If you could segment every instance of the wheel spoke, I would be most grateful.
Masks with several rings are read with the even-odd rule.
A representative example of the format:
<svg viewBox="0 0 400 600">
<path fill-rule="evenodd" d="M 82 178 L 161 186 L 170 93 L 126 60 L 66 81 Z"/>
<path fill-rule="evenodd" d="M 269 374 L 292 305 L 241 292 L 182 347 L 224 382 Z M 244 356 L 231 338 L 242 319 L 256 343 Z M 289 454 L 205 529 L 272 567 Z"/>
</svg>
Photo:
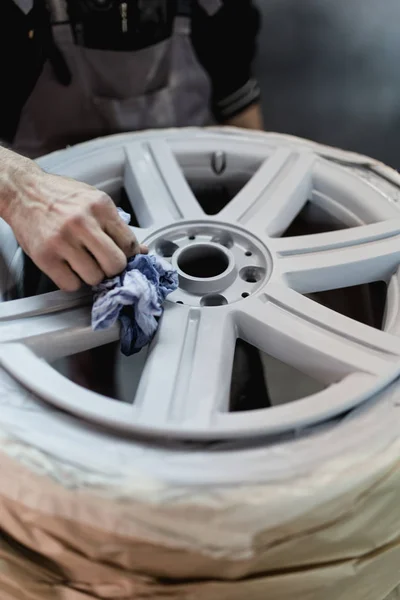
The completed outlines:
<svg viewBox="0 0 400 600">
<path fill-rule="evenodd" d="M 263 163 L 259 170 L 228 205 L 219 214 L 219 218 L 236 222 L 260 234 L 267 234 L 271 236 L 279 236 L 289 225 L 310 197 L 312 189 L 312 168 L 315 161 L 315 156 L 305 153 L 299 154 L 287 149 L 280 149 Z"/>
<path fill-rule="evenodd" d="M 235 344 L 235 330 L 230 310 L 224 307 L 196 309 L 168 304 L 166 308 L 157 336 L 150 350 L 135 399 L 135 417 L 141 424 L 149 426 L 171 425 L 181 423 L 207 427 L 216 411 L 228 407 L 231 375 Z"/>
<path fill-rule="evenodd" d="M 283 286 L 270 284 L 263 295 L 249 301 L 238 315 L 238 322 L 241 337 L 273 356 L 322 381 L 330 384 L 341 380 L 344 376 L 358 372 L 370 374 L 376 376 L 389 372 L 400 359 L 400 339 L 352 320 L 320 305 L 294 291 Z"/>
<path fill-rule="evenodd" d="M 363 284 L 380 280 L 387 281 L 396 270 L 400 260 L 400 220 L 391 220 L 345 230 L 283 239 L 279 240 L 275 247 L 280 260 L 279 269 L 291 287 L 303 293 L 327 290 Z"/>
<path fill-rule="evenodd" d="M 155 224 L 160 225 L 167 224 L 180 219 L 187 219 L 202 218 L 204 214 L 188 184 L 180 167 L 168 144 L 163 140 L 140 144 L 136 143 L 126 147 L 126 160 L 124 182 L 126 191 L 141 227 L 148 227 Z"/>
<path fill-rule="evenodd" d="M 90 289 L 83 288 L 77 292 L 68 293 L 57 291 L 26 298 L 11 301 L 0 304 L 0 323 L 6 321 L 11 321 L 20 318 L 25 318 L 59 312 L 63 310 L 69 310 L 77 306 L 87 305 L 91 304 L 93 295 Z"/>
<path fill-rule="evenodd" d="M 28 311 L 20 318 L 0 320 L 0 341 L 4 344 L 24 344 L 31 349 L 39 356 L 46 359 L 53 360 L 116 340 L 119 336 L 119 329 L 117 325 L 106 330 L 94 332 L 91 327 L 90 307 L 56 311 L 56 307 L 50 303 L 48 313 L 40 314 L 37 310 L 32 312 L 30 317 Z M 25 302 L 22 300 L 14 302 Z"/>
</svg>

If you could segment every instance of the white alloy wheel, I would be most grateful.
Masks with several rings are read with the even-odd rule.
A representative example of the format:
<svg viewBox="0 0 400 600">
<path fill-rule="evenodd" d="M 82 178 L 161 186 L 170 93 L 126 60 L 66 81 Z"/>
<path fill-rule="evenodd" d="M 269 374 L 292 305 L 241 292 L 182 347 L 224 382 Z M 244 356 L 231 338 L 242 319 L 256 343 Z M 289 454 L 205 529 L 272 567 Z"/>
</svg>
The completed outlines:
<svg viewBox="0 0 400 600">
<path fill-rule="evenodd" d="M 314 303 L 305 294 L 381 281 L 391 284 L 385 326 L 389 331 L 397 326 L 399 287 L 396 273 L 400 258 L 400 214 L 397 207 L 382 196 L 381 192 L 341 166 L 318 155 L 310 149 L 267 138 L 236 137 L 213 132 L 191 135 L 177 133 L 124 137 L 116 144 L 73 149 L 42 160 L 43 165 L 112 192 L 117 182 L 123 184 L 141 228 L 135 229 L 139 240 L 171 261 L 179 271 L 180 289 L 169 297 L 157 336 L 149 350 L 141 381 L 131 404 L 120 403 L 74 386 L 44 361 L 99 345 L 118 336 L 118 329 L 99 334 L 89 331 L 88 295 L 66 295 L 59 292 L 0 306 L 0 364 L 39 397 L 75 415 L 122 431 L 192 440 L 237 439 L 297 430 L 342 414 L 383 390 L 400 372 L 400 343 L 397 337 L 361 324 Z M 229 393 L 235 345 L 238 337 L 305 373 L 316 376 L 327 388 L 292 404 L 239 413 L 229 411 Z M 185 178 L 210 180 L 210 175 L 216 182 L 247 183 L 218 214 L 206 214 Z M 281 237 L 308 201 L 351 228 L 311 235 Z"/>
</svg>

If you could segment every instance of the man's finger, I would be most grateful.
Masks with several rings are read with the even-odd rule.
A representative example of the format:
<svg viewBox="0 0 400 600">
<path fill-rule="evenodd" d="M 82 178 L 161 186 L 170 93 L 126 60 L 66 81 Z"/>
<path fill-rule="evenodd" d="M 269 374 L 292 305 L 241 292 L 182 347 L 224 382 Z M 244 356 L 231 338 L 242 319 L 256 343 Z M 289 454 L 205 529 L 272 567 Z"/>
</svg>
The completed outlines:
<svg viewBox="0 0 400 600">
<path fill-rule="evenodd" d="M 135 236 L 132 230 L 123 220 L 118 212 L 117 208 L 113 201 L 108 197 L 103 194 L 98 197 L 98 201 L 91 206 L 91 210 L 92 214 L 101 228 L 115 243 L 122 251 L 128 259 L 139 252 L 139 245 Z"/>
<path fill-rule="evenodd" d="M 71 292 L 79 290 L 82 286 L 82 282 L 76 274 L 71 269 L 65 261 L 57 260 L 50 266 L 48 268 L 42 269 L 47 276 L 62 290 L 66 292 Z"/>
<path fill-rule="evenodd" d="M 111 277 L 121 273 L 125 268 L 127 263 L 127 259 L 124 253 L 105 232 L 98 228 L 87 230 L 81 242 L 95 259 L 103 272 L 106 276 Z"/>
<path fill-rule="evenodd" d="M 67 261 L 74 272 L 87 284 L 91 286 L 97 285 L 105 278 L 105 274 L 96 260 L 88 253 L 86 249 L 82 247 L 71 247 L 64 253 L 64 257 Z"/>
<path fill-rule="evenodd" d="M 131 228 L 120 219 L 117 221 L 108 221 L 105 226 L 105 231 L 108 235 L 124 253 L 127 258 L 129 258 L 140 252 L 140 246 Z"/>
</svg>

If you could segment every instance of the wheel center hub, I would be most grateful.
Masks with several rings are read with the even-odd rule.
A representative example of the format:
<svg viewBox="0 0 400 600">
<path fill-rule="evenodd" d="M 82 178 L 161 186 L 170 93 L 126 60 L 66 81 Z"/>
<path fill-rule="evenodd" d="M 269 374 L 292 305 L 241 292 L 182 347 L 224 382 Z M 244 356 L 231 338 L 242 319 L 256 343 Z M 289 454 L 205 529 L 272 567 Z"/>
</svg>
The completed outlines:
<svg viewBox="0 0 400 600">
<path fill-rule="evenodd" d="M 195 306 L 218 306 L 242 300 L 254 294 L 269 278 L 272 268 L 272 258 L 267 248 L 252 234 L 241 228 L 228 224 L 203 221 L 196 221 L 170 226 L 158 231 L 146 242 L 150 250 L 168 260 L 177 271 L 179 276 L 179 289 L 168 297 L 168 301 Z"/>
</svg>

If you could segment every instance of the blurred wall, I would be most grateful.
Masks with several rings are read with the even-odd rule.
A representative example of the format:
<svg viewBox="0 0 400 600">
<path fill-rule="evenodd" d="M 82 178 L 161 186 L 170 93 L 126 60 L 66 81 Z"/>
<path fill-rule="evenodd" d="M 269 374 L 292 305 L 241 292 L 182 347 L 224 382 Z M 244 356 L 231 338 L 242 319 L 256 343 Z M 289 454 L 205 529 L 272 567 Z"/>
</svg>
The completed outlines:
<svg viewBox="0 0 400 600">
<path fill-rule="evenodd" d="M 262 89 L 266 129 L 290 133 L 374 156 L 400 169 L 400 0 L 257 0 L 263 15 L 263 26 L 259 42 L 259 52 L 256 68 Z"/>
</svg>

